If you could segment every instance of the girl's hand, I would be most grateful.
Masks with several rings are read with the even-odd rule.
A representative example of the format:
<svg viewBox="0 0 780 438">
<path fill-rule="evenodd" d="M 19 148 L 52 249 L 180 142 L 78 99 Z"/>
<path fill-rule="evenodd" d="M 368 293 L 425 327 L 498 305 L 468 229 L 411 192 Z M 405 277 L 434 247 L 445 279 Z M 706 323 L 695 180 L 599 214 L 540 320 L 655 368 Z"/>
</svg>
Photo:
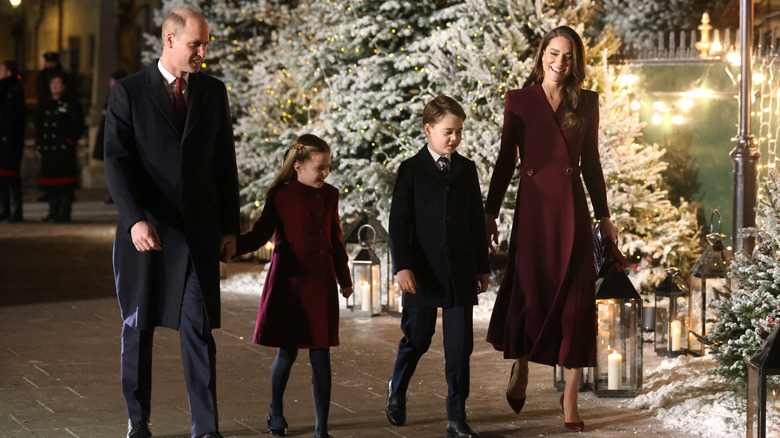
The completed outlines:
<svg viewBox="0 0 780 438">
<path fill-rule="evenodd" d="M 477 289 L 478 293 L 482 293 L 486 292 L 488 287 L 489 281 L 489 274 L 479 274 L 477 278 Z"/>
<path fill-rule="evenodd" d="M 353 291 L 353 287 L 351 285 L 350 287 L 344 288 L 341 289 L 341 293 L 344 298 L 348 298 L 352 295 Z"/>
</svg>

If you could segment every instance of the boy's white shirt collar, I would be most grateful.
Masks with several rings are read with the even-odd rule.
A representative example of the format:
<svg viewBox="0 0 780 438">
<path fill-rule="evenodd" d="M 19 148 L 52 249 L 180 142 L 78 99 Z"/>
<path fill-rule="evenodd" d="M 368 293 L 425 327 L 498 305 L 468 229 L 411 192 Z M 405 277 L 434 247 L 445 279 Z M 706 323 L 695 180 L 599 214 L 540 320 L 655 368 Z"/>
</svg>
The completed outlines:
<svg viewBox="0 0 780 438">
<path fill-rule="evenodd" d="M 427 149 L 430 153 L 433 158 L 434 162 L 438 162 L 438 160 L 442 155 L 437 154 L 436 152 L 435 152 L 426 144 Z M 447 158 L 447 160 L 451 162 L 451 154 L 446 154 L 442 156 Z"/>
<path fill-rule="evenodd" d="M 168 70 L 162 65 L 161 60 L 158 59 L 158 61 L 157 65 L 159 70 L 167 82 L 169 84 L 173 83 L 176 79 L 176 76 L 171 73 L 167 71 Z M 188 84 L 188 77 L 189 73 L 185 71 L 183 78 Z"/>
</svg>

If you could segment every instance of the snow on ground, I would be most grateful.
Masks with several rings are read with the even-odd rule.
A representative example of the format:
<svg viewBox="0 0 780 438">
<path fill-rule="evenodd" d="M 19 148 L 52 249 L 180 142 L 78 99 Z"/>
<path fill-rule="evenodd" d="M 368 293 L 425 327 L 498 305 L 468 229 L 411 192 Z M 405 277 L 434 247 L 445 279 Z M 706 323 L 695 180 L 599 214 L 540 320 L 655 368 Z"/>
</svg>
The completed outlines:
<svg viewBox="0 0 780 438">
<path fill-rule="evenodd" d="M 651 343 L 646 343 L 644 348 L 643 393 L 634 399 L 625 401 L 628 408 L 643 410 L 654 416 L 666 426 L 682 431 L 692 436 L 705 436 L 711 438 L 731 438 L 746 436 L 746 401 L 738 397 L 721 378 L 709 373 L 717 364 L 712 357 L 691 357 L 663 358 L 656 355 Z M 222 292 L 261 296 L 266 270 L 258 273 L 238 273 L 221 282 Z M 474 325 L 488 325 L 495 298 L 495 287 L 479 296 L 479 305 L 474 307 Z M 780 398 L 769 402 L 771 406 L 767 420 L 769 437 L 780 437 Z M 343 307 L 346 302 L 340 298 L 340 302 Z"/>
<path fill-rule="evenodd" d="M 261 272 L 241 273 L 232 275 L 225 279 L 221 280 L 220 285 L 221 291 L 224 292 L 234 293 L 244 295 L 255 295 L 259 297 L 262 293 L 262 289 L 266 275 L 266 271 L 264 268 Z"/>
</svg>

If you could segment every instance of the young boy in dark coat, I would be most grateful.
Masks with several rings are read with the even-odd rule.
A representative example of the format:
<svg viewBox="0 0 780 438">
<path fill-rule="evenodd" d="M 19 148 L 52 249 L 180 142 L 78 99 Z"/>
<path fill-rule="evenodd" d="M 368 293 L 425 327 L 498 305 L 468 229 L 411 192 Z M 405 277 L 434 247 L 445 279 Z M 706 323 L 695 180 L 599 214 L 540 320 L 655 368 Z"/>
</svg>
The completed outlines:
<svg viewBox="0 0 780 438">
<path fill-rule="evenodd" d="M 406 418 L 406 390 L 421 356 L 428 350 L 435 328 L 438 308 L 442 308 L 445 360 L 445 374 L 449 389 L 446 401 L 448 423 L 446 429 L 447 437 L 464 438 L 478 437 L 466 421 L 465 401 L 469 393 L 469 361 L 473 348 L 473 307 L 477 302 L 477 294 L 487 290 L 489 275 L 488 250 L 481 193 L 475 163 L 455 152 L 461 141 L 465 113 L 456 100 L 446 96 L 437 96 L 425 106 L 422 118 L 428 145 L 400 165 L 394 190 L 389 223 L 390 247 L 399 286 L 404 293 L 401 327 L 404 337 L 400 342 L 392 378 L 388 383 L 386 413 L 391 425 L 402 426 Z"/>
</svg>

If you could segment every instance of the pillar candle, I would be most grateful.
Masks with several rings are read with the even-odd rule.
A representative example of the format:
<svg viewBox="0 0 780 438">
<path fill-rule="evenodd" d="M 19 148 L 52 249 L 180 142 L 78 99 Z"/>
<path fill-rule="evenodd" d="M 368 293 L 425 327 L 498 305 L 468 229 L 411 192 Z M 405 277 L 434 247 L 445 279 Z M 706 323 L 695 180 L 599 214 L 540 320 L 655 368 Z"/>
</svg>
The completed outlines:
<svg viewBox="0 0 780 438">
<path fill-rule="evenodd" d="M 362 295 L 362 299 L 361 310 L 364 311 L 371 311 L 371 285 L 366 281 L 361 282 Z"/>
<path fill-rule="evenodd" d="M 681 321 L 677 320 L 673 320 L 671 323 L 671 351 L 677 351 L 681 349 Z"/>
<path fill-rule="evenodd" d="M 616 350 L 612 353 L 608 355 L 608 390 L 617 390 L 621 388 L 622 372 L 622 356 Z"/>
</svg>

